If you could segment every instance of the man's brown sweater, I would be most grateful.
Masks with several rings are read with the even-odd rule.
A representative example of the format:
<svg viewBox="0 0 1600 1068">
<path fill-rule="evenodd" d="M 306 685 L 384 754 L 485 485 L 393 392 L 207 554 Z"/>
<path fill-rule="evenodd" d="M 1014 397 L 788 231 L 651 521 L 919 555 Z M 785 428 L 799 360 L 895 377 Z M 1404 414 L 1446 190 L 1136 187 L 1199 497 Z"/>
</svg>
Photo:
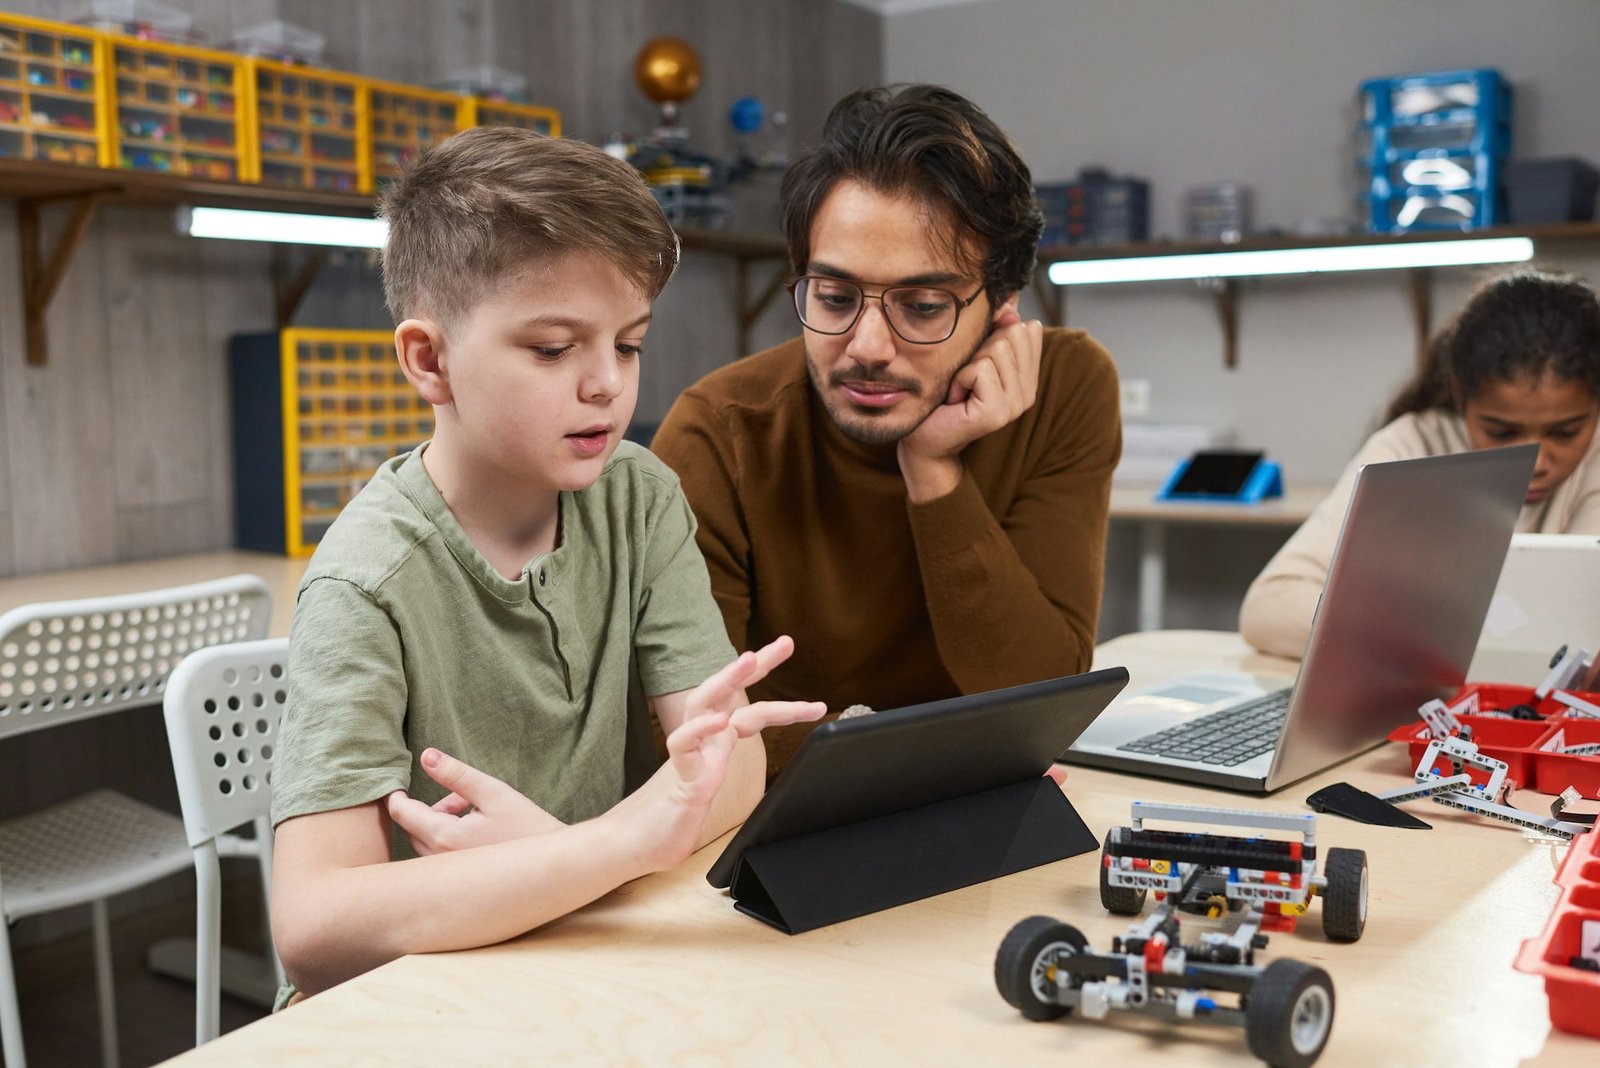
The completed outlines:
<svg viewBox="0 0 1600 1068">
<path fill-rule="evenodd" d="M 957 490 L 932 502 L 909 504 L 893 444 L 868 447 L 840 433 L 809 382 L 799 338 L 717 370 L 679 396 L 651 446 L 677 473 L 699 522 L 698 539 L 730 637 L 737 649 L 757 648 L 783 633 L 795 638 L 795 655 L 750 691 L 753 699 L 822 699 L 833 716 L 855 702 L 885 709 L 1081 672 L 1091 663 L 1101 594 L 1110 482 L 1122 449 L 1115 367 L 1104 349 L 1080 330 L 1045 330 L 1037 401 L 1021 418 L 968 446 L 962 456 L 965 473 Z M 812 724 L 765 731 L 771 776 L 781 770 Z"/>
</svg>

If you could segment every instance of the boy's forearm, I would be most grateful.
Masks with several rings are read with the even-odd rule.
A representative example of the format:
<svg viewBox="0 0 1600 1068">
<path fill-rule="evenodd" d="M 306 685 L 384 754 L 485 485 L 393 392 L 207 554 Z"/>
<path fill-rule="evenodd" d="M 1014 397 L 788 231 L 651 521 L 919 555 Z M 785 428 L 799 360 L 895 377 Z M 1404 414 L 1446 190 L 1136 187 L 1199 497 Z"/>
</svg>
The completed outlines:
<svg viewBox="0 0 1600 1068">
<path fill-rule="evenodd" d="M 567 914 L 650 870 L 648 863 L 629 849 L 630 839 L 603 816 L 550 833 L 457 852 L 332 870 L 311 877 L 280 867 L 275 883 L 284 890 L 274 895 L 274 930 L 289 979 L 310 995 L 405 954 L 463 949 L 504 941 Z"/>
</svg>

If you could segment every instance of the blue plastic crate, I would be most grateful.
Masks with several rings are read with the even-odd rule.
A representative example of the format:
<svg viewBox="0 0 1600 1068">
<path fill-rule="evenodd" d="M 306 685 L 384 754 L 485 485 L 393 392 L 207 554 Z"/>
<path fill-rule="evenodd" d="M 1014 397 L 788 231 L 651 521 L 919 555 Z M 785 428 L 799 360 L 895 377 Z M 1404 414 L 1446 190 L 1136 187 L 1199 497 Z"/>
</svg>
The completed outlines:
<svg viewBox="0 0 1600 1068">
<path fill-rule="evenodd" d="M 1431 150 L 1459 150 L 1505 157 L 1511 150 L 1512 89 L 1495 69 L 1481 68 L 1399 75 L 1365 80 L 1361 85 L 1363 120 L 1371 139 L 1371 159 L 1387 160 L 1396 155 L 1418 154 Z"/>
<path fill-rule="evenodd" d="M 1449 189 L 1437 186 L 1410 186 L 1393 188 L 1375 183 L 1369 198 L 1369 228 L 1376 233 L 1400 233 L 1424 231 L 1470 231 L 1493 226 L 1502 215 L 1497 181 L 1484 186 Z"/>
<path fill-rule="evenodd" d="M 1362 82 L 1364 161 L 1367 172 L 1369 230 L 1388 234 L 1416 230 L 1469 230 L 1493 226 L 1503 215 L 1499 192 L 1501 163 L 1511 152 L 1512 89 L 1495 69 L 1484 68 L 1420 73 L 1373 79 Z"/>
</svg>

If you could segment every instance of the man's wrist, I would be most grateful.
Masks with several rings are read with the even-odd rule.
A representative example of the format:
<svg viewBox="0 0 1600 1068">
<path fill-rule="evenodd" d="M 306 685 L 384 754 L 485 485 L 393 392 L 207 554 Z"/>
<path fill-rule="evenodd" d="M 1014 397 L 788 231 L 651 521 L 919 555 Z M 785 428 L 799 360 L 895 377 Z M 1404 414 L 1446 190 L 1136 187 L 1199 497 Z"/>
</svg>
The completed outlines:
<svg viewBox="0 0 1600 1068">
<path fill-rule="evenodd" d="M 908 500 L 914 504 L 922 504 L 946 496 L 958 487 L 963 475 L 963 468 L 959 455 L 932 458 L 920 457 L 902 449 L 899 456 L 902 473 L 907 489 Z"/>
</svg>

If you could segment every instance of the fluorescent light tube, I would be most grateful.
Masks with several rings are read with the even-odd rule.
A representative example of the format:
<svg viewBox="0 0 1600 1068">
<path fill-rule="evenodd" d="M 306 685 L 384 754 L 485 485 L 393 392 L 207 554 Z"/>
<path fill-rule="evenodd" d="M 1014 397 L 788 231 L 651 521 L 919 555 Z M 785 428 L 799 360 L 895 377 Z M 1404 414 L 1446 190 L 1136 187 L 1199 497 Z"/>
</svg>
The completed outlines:
<svg viewBox="0 0 1600 1068">
<path fill-rule="evenodd" d="M 183 206 L 177 209 L 177 230 L 194 237 L 367 248 L 382 248 L 387 234 L 387 222 L 381 219 Z"/>
<path fill-rule="evenodd" d="M 1409 268 L 1527 261 L 1533 257 L 1533 241 L 1525 237 L 1481 239 L 1461 239 L 1341 246 L 1057 261 L 1050 266 L 1047 277 L 1056 285 L 1069 285 Z"/>
</svg>

